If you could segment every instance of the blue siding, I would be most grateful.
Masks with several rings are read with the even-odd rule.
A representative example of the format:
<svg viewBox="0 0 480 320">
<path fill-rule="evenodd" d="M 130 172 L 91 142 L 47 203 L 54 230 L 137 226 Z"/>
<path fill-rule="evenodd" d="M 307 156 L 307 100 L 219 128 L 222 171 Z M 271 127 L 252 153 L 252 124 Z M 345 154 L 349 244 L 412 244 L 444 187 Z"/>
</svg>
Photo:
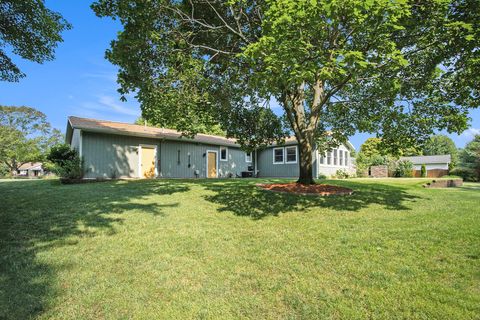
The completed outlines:
<svg viewBox="0 0 480 320">
<path fill-rule="evenodd" d="M 220 147 L 218 146 L 187 142 L 163 141 L 161 144 L 160 159 L 161 165 L 161 171 L 160 173 L 162 177 L 177 178 L 194 178 L 197 169 L 200 177 L 206 178 L 206 156 L 207 150 L 216 151 L 219 158 L 220 156 Z M 228 161 L 221 161 L 218 158 L 218 177 L 227 177 L 231 174 L 233 176 L 247 170 L 249 163 L 245 163 L 245 152 L 237 148 L 228 147 Z M 190 155 L 190 167 L 188 160 Z"/>
<path fill-rule="evenodd" d="M 86 178 L 109 178 L 138 177 L 138 165 L 139 159 L 138 146 L 144 144 L 157 146 L 157 170 L 159 177 L 178 178 L 194 178 L 197 169 L 201 178 L 206 178 L 206 154 L 207 150 L 217 151 L 219 158 L 220 154 L 220 147 L 215 145 L 207 145 L 198 143 L 153 139 L 149 138 L 88 132 L 82 132 L 82 153 L 84 161 Z M 238 148 L 228 147 L 228 161 L 218 161 L 218 177 L 224 177 L 233 176 L 247 170 L 249 165 L 254 164 L 245 162 L 245 152 Z"/>
<path fill-rule="evenodd" d="M 293 163 L 273 164 L 273 149 L 277 147 L 283 147 L 296 146 L 294 145 L 287 145 L 285 146 L 281 146 L 269 147 L 257 152 L 257 156 L 259 175 L 261 177 L 278 177 L 299 178 L 299 162 L 298 145 L 297 148 L 297 163 Z M 317 176 L 317 156 L 318 152 L 314 151 L 312 157 L 312 165 L 313 171 L 312 175 L 315 179 Z"/>
<path fill-rule="evenodd" d="M 273 151 L 274 147 L 270 147 L 265 149 L 257 151 L 257 156 L 259 175 L 261 177 L 291 177 L 295 178 L 299 176 L 299 166 L 297 158 L 297 163 L 287 164 L 273 164 Z M 298 158 L 298 153 L 296 157 Z"/>
<path fill-rule="evenodd" d="M 138 147 L 140 144 L 159 145 L 159 141 L 154 139 L 129 136 L 104 134 L 82 131 L 82 154 L 84 161 L 86 178 L 98 178 L 96 177 L 109 178 L 138 177 L 138 163 L 139 159 L 138 152 Z"/>
</svg>

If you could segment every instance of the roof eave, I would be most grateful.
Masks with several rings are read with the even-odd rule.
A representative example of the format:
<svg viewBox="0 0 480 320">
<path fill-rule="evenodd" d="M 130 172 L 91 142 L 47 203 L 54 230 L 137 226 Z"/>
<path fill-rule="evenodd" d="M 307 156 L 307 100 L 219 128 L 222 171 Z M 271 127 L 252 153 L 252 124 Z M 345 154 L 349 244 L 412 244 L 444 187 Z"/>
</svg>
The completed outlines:
<svg viewBox="0 0 480 320">
<path fill-rule="evenodd" d="M 117 135 L 127 136 L 131 136 L 155 139 L 163 140 L 176 141 L 195 143 L 207 144 L 212 145 L 216 145 L 230 147 L 241 148 L 238 144 L 234 143 L 216 142 L 203 141 L 200 139 L 194 139 L 182 137 L 171 137 L 164 135 L 147 134 L 147 133 L 144 134 L 136 132 L 131 132 L 121 131 L 106 129 L 99 129 L 77 126 L 73 129 L 81 129 L 82 131 L 89 132 L 110 134 Z"/>
</svg>

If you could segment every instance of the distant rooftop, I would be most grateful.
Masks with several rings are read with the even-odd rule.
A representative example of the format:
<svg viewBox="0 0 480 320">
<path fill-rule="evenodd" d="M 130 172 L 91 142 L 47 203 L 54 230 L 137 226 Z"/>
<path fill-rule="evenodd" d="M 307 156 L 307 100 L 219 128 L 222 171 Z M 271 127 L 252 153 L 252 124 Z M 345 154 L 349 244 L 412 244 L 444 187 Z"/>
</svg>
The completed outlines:
<svg viewBox="0 0 480 320">
<path fill-rule="evenodd" d="M 18 166 L 18 170 L 28 170 L 37 169 L 41 169 L 42 163 L 40 162 L 29 162 L 22 164 L 19 168 Z"/>
<path fill-rule="evenodd" d="M 399 159 L 404 160 L 408 160 L 412 162 L 414 164 L 438 164 L 442 163 L 442 164 L 451 162 L 451 155 L 447 154 L 448 155 L 441 155 L 421 156 L 402 157 Z"/>
</svg>

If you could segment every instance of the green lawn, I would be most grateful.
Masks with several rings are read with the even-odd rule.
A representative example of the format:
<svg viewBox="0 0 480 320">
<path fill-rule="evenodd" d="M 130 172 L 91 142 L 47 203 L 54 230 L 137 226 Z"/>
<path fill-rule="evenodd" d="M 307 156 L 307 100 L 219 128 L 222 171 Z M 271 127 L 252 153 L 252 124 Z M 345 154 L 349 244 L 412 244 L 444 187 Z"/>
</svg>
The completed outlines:
<svg viewBox="0 0 480 320">
<path fill-rule="evenodd" d="M 261 180 L 196 180 L 120 181 L 78 185 L 61 185 L 56 181 L 0 181 L 0 319 L 128 319 L 226 319 L 230 318 L 269 319 L 388 319 L 478 319 L 480 312 L 480 184 L 469 184 L 459 189 L 422 189 L 422 179 L 329 181 L 333 184 L 351 187 L 356 191 L 352 196 L 323 198 L 279 194 L 258 190 L 254 185 Z"/>
</svg>

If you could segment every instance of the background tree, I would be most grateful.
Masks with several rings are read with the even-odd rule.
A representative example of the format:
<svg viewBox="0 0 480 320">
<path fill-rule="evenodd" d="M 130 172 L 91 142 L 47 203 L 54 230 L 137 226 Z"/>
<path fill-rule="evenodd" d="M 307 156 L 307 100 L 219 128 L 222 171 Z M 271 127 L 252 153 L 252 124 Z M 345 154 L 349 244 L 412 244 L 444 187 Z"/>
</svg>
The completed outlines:
<svg viewBox="0 0 480 320">
<path fill-rule="evenodd" d="M 225 131 L 221 129 L 221 127 L 218 123 L 206 124 L 200 123 L 197 128 L 197 133 L 207 134 L 221 136 L 226 136 L 226 135 Z M 162 127 L 157 125 L 156 125 L 147 120 L 146 121 L 143 117 L 139 117 L 134 123 L 134 124 L 141 125 L 145 125 L 155 127 Z M 174 128 L 168 128 L 176 130 L 175 126 Z M 167 128 L 169 127 L 164 127 Z"/>
<path fill-rule="evenodd" d="M 176 1 L 162 0 L 98 0 L 92 6 L 97 15 L 119 19 L 124 28 L 105 56 L 119 67 L 120 93 L 136 92 L 145 118 L 162 126 L 171 125 L 179 130 L 194 134 L 202 122 L 220 122 L 228 135 L 239 138 L 241 144 L 249 148 L 261 147 L 275 140 L 282 140 L 286 135 L 294 134 L 299 144 L 300 183 L 312 183 L 312 151 L 315 144 L 323 148 L 329 148 L 342 142 L 358 131 L 378 133 L 384 145 L 392 154 L 426 140 L 436 128 L 458 133 L 466 128 L 468 108 L 479 106 L 480 18 L 478 0 L 447 1 L 443 0 L 409 1 L 374 0 L 235 0 L 225 1 L 203 0 Z M 269 107 L 269 101 L 277 100 L 283 109 L 283 115 L 275 115 Z"/>
<path fill-rule="evenodd" d="M 475 181 L 480 181 L 480 135 L 475 135 L 473 140 L 466 145 L 465 148 L 460 151 L 459 158 L 459 166 L 453 170 L 452 170 L 451 174 L 462 176 L 464 180 Z"/>
<path fill-rule="evenodd" d="M 380 138 L 369 138 L 361 145 L 360 149 L 359 154 L 367 158 L 370 158 L 377 155 L 383 155 L 385 154 L 384 150 L 381 149 L 382 142 Z"/>
<path fill-rule="evenodd" d="M 382 139 L 378 138 L 368 138 L 361 146 L 356 158 L 356 162 L 357 172 L 359 176 L 363 175 L 371 166 L 382 165 L 386 165 L 389 161 L 389 157 L 386 155 L 385 150 L 382 149 Z"/>
<path fill-rule="evenodd" d="M 399 149 L 394 153 L 387 147 L 381 138 L 368 138 L 361 146 L 358 154 L 356 158 L 356 163 L 360 174 L 371 166 L 392 164 L 394 166 L 394 160 L 398 160 L 398 156 L 403 156 L 418 155 L 420 151 L 418 151 L 418 147 L 414 146 Z"/>
<path fill-rule="evenodd" d="M 3 48 L 10 47 L 12 53 L 16 54 L 25 59 L 40 63 L 54 59 L 54 50 L 59 42 L 63 41 L 61 36 L 61 32 L 71 28 L 70 24 L 63 19 L 61 15 L 46 8 L 43 0 L 2 0 L 0 3 L 0 80 L 7 81 L 17 81 L 25 75 L 14 63 Z"/>
<path fill-rule="evenodd" d="M 61 137 L 60 130 L 52 129 L 45 116 L 42 112 L 29 107 L 0 106 L 0 160 L 4 165 L 8 167 L 11 173 L 15 173 L 22 164 L 29 162 L 43 160 L 50 147 L 58 142 Z"/>
<path fill-rule="evenodd" d="M 427 140 L 424 145 L 422 151 L 424 155 L 441 155 L 450 154 L 452 158 L 452 163 L 455 164 L 458 162 L 458 151 L 456 146 L 452 139 L 447 136 L 443 135 L 434 135 Z"/>
</svg>

